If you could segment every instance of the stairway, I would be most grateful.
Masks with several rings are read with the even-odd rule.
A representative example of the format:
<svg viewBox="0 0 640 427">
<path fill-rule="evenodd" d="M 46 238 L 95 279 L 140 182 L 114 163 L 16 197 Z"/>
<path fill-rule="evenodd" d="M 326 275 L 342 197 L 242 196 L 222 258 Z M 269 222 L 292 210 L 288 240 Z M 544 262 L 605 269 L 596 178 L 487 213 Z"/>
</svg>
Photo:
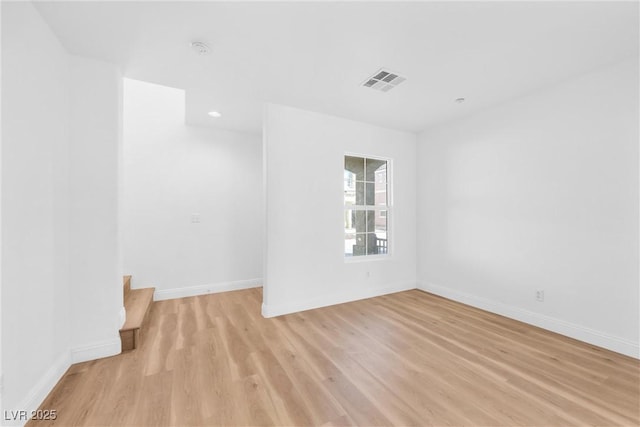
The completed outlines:
<svg viewBox="0 0 640 427">
<path fill-rule="evenodd" d="M 123 352 L 133 350 L 140 346 L 141 330 L 148 316 L 153 299 L 154 292 L 155 288 L 151 288 L 131 289 L 131 276 L 124 276 L 123 279 L 124 304 L 126 312 L 126 319 L 124 324 L 120 330 L 120 334 Z"/>
</svg>

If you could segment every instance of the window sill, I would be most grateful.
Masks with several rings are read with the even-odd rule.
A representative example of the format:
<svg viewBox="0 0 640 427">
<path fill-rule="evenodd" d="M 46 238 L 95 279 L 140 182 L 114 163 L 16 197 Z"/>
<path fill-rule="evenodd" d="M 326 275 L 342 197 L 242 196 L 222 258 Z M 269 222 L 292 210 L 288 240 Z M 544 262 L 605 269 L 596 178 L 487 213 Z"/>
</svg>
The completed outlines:
<svg viewBox="0 0 640 427">
<path fill-rule="evenodd" d="M 378 255 L 358 256 L 344 257 L 344 262 L 347 263 L 358 263 L 372 261 L 381 261 L 388 260 L 392 259 L 390 254 L 385 254 L 383 255 Z"/>
</svg>

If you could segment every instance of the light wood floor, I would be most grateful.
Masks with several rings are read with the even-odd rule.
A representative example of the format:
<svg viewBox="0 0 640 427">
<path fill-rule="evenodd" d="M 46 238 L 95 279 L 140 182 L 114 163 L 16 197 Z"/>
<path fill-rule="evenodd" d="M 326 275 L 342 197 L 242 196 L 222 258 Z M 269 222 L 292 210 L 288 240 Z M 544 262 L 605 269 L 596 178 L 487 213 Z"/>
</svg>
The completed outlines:
<svg viewBox="0 0 640 427">
<path fill-rule="evenodd" d="M 637 360 L 415 290 L 266 320 L 260 316 L 261 289 L 250 290 L 158 302 L 154 304 L 140 349 L 122 355 L 72 366 L 40 408 L 58 410 L 57 425 L 117 426 L 216 425 L 234 426 L 381 425 L 499 425 L 504 426 L 639 425 L 639 364 Z"/>
</svg>

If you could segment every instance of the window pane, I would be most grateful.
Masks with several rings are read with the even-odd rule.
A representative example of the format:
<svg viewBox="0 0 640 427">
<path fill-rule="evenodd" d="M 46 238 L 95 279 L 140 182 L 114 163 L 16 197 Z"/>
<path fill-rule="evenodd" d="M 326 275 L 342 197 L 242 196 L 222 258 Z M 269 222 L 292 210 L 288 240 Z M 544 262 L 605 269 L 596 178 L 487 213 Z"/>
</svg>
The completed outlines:
<svg viewBox="0 0 640 427">
<path fill-rule="evenodd" d="M 383 160 L 371 159 L 366 159 L 366 182 L 379 182 L 386 183 L 386 179 L 387 161 Z"/>
<path fill-rule="evenodd" d="M 377 213 L 373 210 L 370 210 L 366 211 L 366 223 L 367 223 L 366 227 L 366 231 L 369 232 L 373 232 L 375 228 L 376 214 Z"/>
<path fill-rule="evenodd" d="M 353 255 L 355 256 L 366 255 L 366 234 L 362 233 L 363 234 L 356 234 L 356 241 L 354 246 L 353 244 Z"/>
<path fill-rule="evenodd" d="M 373 183 L 366 183 L 366 205 L 369 206 L 374 206 L 375 204 L 375 184 Z"/>
<path fill-rule="evenodd" d="M 345 210 L 344 218 L 345 222 L 344 226 L 345 228 L 345 233 L 355 233 L 355 226 L 354 222 L 353 213 L 355 211 L 349 210 Z"/>
<path fill-rule="evenodd" d="M 355 231 L 358 233 L 362 233 L 366 232 L 366 211 L 360 211 L 362 210 L 356 211 L 355 210 L 350 212 L 352 212 L 353 223 L 355 227 Z"/>
<path fill-rule="evenodd" d="M 375 234 L 376 233 L 370 232 L 372 233 L 367 233 L 367 243 L 366 247 L 367 251 L 367 255 L 372 255 L 377 254 L 377 238 Z"/>
<path fill-rule="evenodd" d="M 375 229 L 376 235 L 377 233 L 380 238 L 381 233 L 385 235 L 381 237 L 386 237 L 387 227 L 388 218 L 387 217 L 387 211 L 378 211 L 377 213 L 376 211 L 375 225 Z"/>
<path fill-rule="evenodd" d="M 353 249 L 356 243 L 356 237 L 355 233 L 345 233 L 345 256 L 353 256 Z"/>
<path fill-rule="evenodd" d="M 355 174 L 355 179 L 358 181 L 364 181 L 364 159 L 357 157 L 345 156 L 345 165 L 344 167 L 345 171 Z"/>
<path fill-rule="evenodd" d="M 356 175 L 350 171 L 344 170 L 344 175 L 345 187 L 349 187 L 350 188 L 354 186 L 356 179 Z"/>
<path fill-rule="evenodd" d="M 387 215 L 387 211 L 375 211 L 375 217 L 374 232 L 371 238 L 375 240 L 375 245 L 368 246 L 368 250 L 372 251 L 371 254 L 387 254 L 387 221 L 388 223 Z"/>
<path fill-rule="evenodd" d="M 365 184 L 362 182 L 357 182 L 356 185 L 356 205 L 364 205 L 365 203 Z"/>
<path fill-rule="evenodd" d="M 387 254 L 388 252 L 387 241 L 386 237 L 380 237 L 380 235 L 372 233 L 372 244 L 368 248 L 368 255 L 379 254 Z"/>
<path fill-rule="evenodd" d="M 351 182 L 346 181 L 345 179 L 344 186 L 344 204 L 347 205 L 352 205 L 356 204 L 356 185 L 355 181 Z"/>
<path fill-rule="evenodd" d="M 376 183 L 374 184 L 375 188 L 375 205 L 378 206 L 386 206 L 387 204 L 387 184 L 381 183 Z"/>
</svg>

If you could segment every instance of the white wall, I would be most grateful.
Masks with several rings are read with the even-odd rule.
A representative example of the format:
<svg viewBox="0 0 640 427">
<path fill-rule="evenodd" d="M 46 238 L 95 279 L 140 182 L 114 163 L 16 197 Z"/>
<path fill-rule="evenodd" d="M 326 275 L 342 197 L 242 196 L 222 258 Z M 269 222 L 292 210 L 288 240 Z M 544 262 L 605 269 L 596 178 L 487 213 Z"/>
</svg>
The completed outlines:
<svg viewBox="0 0 640 427">
<path fill-rule="evenodd" d="M 70 239 L 72 319 L 80 320 L 72 322 L 72 356 L 74 363 L 120 353 L 119 320 L 123 303 L 122 290 L 122 275 L 118 229 L 119 211 L 118 176 L 120 172 L 121 130 L 121 74 L 115 66 L 104 62 L 73 56 L 70 60 L 71 79 L 70 114 L 71 122 L 69 176 L 71 202 L 69 219 L 71 224 Z"/>
<path fill-rule="evenodd" d="M 637 59 L 592 72 L 468 118 L 445 124 L 422 133 L 418 146 L 418 215 L 419 235 L 418 278 L 423 289 L 547 328 L 589 342 L 638 357 L 639 316 L 638 239 L 638 113 L 638 63 Z M 536 302 L 536 289 L 545 290 L 545 302 Z"/>
<path fill-rule="evenodd" d="M 62 373 L 68 365 L 70 319 L 69 314 L 68 226 L 69 198 L 66 167 L 68 151 L 69 67 L 66 53 L 30 3 L 2 3 L 2 266 L 2 371 L 4 375 L 3 409 L 28 409 L 38 398 L 35 386 Z"/>
<path fill-rule="evenodd" d="M 271 316 L 379 295 L 390 292 L 416 288 L 416 242 L 415 238 L 416 190 L 416 135 L 279 105 L 267 105 L 265 109 L 264 145 L 266 170 L 266 261 L 263 314 Z M 390 238 L 392 255 L 388 259 L 371 261 L 345 262 L 344 253 L 343 173 L 345 152 L 391 158 L 393 162 L 393 213 Z"/>
<path fill-rule="evenodd" d="M 124 104 L 124 208 L 123 212 L 124 258 L 125 271 L 133 276 L 132 283 L 134 287 L 156 286 L 156 300 L 262 285 L 262 263 L 263 233 L 261 136 L 184 125 L 185 98 L 182 90 L 125 79 Z M 199 214 L 200 222 L 192 222 L 192 214 Z"/>
<path fill-rule="evenodd" d="M 120 104 L 119 89 L 120 75 L 112 65 L 68 55 L 32 5 L 27 2 L 3 3 L 2 8 L 2 255 L 2 370 L 4 377 L 3 410 L 31 410 L 37 407 L 71 363 L 120 353 L 118 316 L 122 305 L 122 279 L 118 263 L 117 212 L 117 188 Z M 12 421 L 2 420 L 6 424 L 23 424 L 25 419 Z"/>
<path fill-rule="evenodd" d="M 4 376 L 2 368 L 3 366 L 2 357 L 3 353 L 2 328 L 3 323 L 1 311 L 2 307 L 2 263 L 3 259 L 2 252 L 2 244 L 0 243 L 0 411 L 4 408 L 4 400 L 3 396 L 4 392 Z M 2 202 L 1 191 L 3 179 L 2 178 L 2 136 L 1 132 L 2 126 L 2 102 L 0 102 L 0 242 L 2 241 Z M 2 7 L 0 4 L 0 53 L 2 50 Z M 2 86 L 1 82 L 2 78 L 2 67 L 0 67 L 0 95 L 2 90 Z M 0 64 L 2 62 L 0 57 Z"/>
</svg>

